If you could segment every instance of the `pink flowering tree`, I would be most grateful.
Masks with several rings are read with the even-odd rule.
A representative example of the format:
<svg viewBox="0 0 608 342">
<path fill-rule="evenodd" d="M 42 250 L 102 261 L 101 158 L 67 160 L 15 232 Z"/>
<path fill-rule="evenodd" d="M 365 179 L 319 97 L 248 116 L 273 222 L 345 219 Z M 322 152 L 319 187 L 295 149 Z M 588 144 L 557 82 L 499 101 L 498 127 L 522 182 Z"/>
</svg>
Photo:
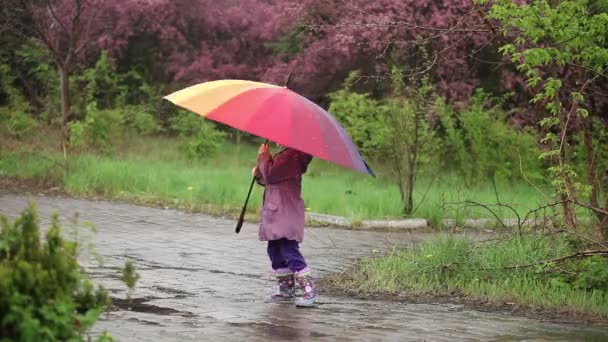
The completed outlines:
<svg viewBox="0 0 608 342">
<path fill-rule="evenodd" d="M 60 83 L 62 127 L 62 147 L 67 161 L 66 143 L 68 138 L 67 129 L 67 124 L 70 119 L 70 113 L 71 101 L 69 83 L 70 76 L 81 62 L 96 49 L 96 40 L 102 32 L 110 28 L 104 16 L 104 9 L 108 2 L 97 0 L 50 0 L 44 1 L 22 0 L 16 2 L 10 10 L 19 15 L 18 20 L 11 21 L 10 30 L 26 38 L 33 38 L 39 41 L 47 48 L 59 74 Z"/>
<path fill-rule="evenodd" d="M 444 2 L 430 1 L 379 1 L 373 2 L 360 0 L 330 2 L 310 0 L 302 2 L 287 2 L 280 6 L 287 7 L 283 12 L 290 13 L 291 17 L 286 23 L 284 39 L 289 39 L 296 53 L 284 54 L 264 76 L 266 80 L 278 82 L 289 69 L 296 73 L 295 85 L 297 89 L 314 98 L 323 95 L 339 86 L 352 69 L 361 70 L 361 83 L 368 83 L 371 87 L 392 77 L 390 71 L 393 65 L 403 66 L 405 74 L 422 73 L 428 71 L 441 94 L 451 100 L 467 99 L 480 83 L 486 69 L 478 59 L 480 55 L 492 53 L 492 32 L 484 23 L 475 6 L 469 1 Z M 425 44 L 425 50 L 429 51 L 431 64 L 417 70 L 421 42 Z"/>
</svg>

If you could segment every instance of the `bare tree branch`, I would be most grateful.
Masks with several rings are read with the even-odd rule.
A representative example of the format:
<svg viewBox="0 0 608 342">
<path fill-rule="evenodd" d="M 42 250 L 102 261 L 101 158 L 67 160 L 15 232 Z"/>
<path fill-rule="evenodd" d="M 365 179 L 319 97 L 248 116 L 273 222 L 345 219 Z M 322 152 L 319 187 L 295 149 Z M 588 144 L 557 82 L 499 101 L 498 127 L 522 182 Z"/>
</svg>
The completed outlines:
<svg viewBox="0 0 608 342">
<path fill-rule="evenodd" d="M 481 207 L 485 209 L 490 212 L 503 227 L 504 228 L 509 228 L 496 213 L 490 207 L 494 206 L 505 207 L 509 208 L 514 211 L 515 211 L 513 208 L 508 205 L 497 203 L 499 204 L 484 204 L 474 201 L 468 200 L 464 200 L 466 201 L 456 202 L 448 202 L 444 204 L 453 205 L 459 205 L 464 204 L 468 206 L 476 206 Z"/>
<path fill-rule="evenodd" d="M 551 202 L 550 201 L 549 197 L 528 178 L 525 174 L 523 170 L 522 160 L 520 151 L 518 150 L 519 165 L 520 173 L 523 178 L 543 196 L 547 202 Z"/>
<path fill-rule="evenodd" d="M 602 77 L 607 79 L 608 81 L 608 76 L 606 73 L 605 75 L 606 69 L 600 72 L 597 72 L 597 71 L 583 65 L 578 64 L 574 63 L 565 63 L 568 65 L 578 68 L 588 71 L 592 73 L 598 77 Z"/>
<path fill-rule="evenodd" d="M 579 252 L 565 256 L 560 257 L 552 259 L 538 261 L 533 263 L 526 264 L 520 265 L 515 265 L 503 267 L 495 268 L 480 268 L 476 270 L 484 270 L 507 269 L 514 269 L 527 268 L 546 264 L 551 263 L 556 263 L 565 261 L 570 259 L 579 258 L 591 257 L 596 255 L 608 257 L 608 250 L 595 250 L 591 251 Z"/>
<path fill-rule="evenodd" d="M 58 25 L 58 26 L 64 33 L 68 33 L 68 31 L 65 27 L 60 19 L 56 14 L 54 10 L 53 5 L 51 0 L 47 0 L 47 8 L 51 19 L 54 23 Z"/>
<path fill-rule="evenodd" d="M 608 215 L 608 211 L 605 210 L 601 208 L 596 207 L 588 204 L 586 204 L 575 199 L 576 200 L 573 200 L 574 203 L 580 206 L 591 210 L 604 215 Z"/>
<path fill-rule="evenodd" d="M 595 250 L 589 251 L 579 252 L 564 256 L 556 258 L 544 260 L 537 261 L 532 263 L 519 265 L 513 265 L 501 267 L 477 268 L 465 268 L 469 270 L 481 271 L 500 270 L 517 269 L 521 269 L 553 263 L 558 263 L 573 259 L 583 258 L 595 256 L 601 256 L 608 257 L 608 250 Z M 456 265 L 459 263 L 449 263 L 438 266 L 437 268 L 442 269 L 448 269 L 452 267 L 452 265 Z"/>
</svg>

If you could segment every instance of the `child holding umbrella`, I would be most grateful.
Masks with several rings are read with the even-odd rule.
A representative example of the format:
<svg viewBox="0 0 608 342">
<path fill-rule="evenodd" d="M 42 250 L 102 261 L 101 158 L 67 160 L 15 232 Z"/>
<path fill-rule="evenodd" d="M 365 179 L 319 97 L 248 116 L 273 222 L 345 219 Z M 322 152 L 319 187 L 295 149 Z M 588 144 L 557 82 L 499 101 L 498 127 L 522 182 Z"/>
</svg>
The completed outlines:
<svg viewBox="0 0 608 342">
<path fill-rule="evenodd" d="M 291 148 L 284 148 L 273 156 L 269 153 L 268 144 L 261 144 L 258 153 L 257 166 L 253 168 L 252 173 L 257 178 L 257 182 L 265 187 L 263 204 L 258 234 L 260 241 L 268 241 L 267 251 L 271 264 L 272 270 L 278 281 L 279 289 L 277 293 L 270 296 L 268 301 L 275 302 L 290 302 L 295 300 L 295 305 L 303 307 L 313 306 L 316 299 L 315 285 L 309 268 L 299 249 L 299 243 L 303 242 L 305 221 L 305 207 L 301 195 L 301 183 L 302 177 L 312 159 L 310 155 Z M 303 290 L 303 296 L 295 298 L 296 284 Z"/>
</svg>

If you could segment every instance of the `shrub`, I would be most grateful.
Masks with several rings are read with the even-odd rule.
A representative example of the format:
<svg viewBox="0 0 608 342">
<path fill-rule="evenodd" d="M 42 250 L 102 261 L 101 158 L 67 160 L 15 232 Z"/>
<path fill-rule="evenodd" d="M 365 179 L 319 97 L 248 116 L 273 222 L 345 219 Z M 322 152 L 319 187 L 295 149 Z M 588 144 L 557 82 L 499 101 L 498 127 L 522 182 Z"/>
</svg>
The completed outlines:
<svg viewBox="0 0 608 342">
<path fill-rule="evenodd" d="M 330 94 L 331 102 L 329 110 L 344 127 L 348 132 L 356 146 L 358 147 L 363 155 L 371 157 L 379 157 L 384 155 L 390 140 L 389 134 L 390 130 L 386 123 L 387 109 L 381 101 L 373 99 L 369 94 L 355 92 L 352 88 L 354 82 L 359 76 L 359 72 L 352 72 L 344 84 L 344 88 Z"/>
<path fill-rule="evenodd" d="M 107 291 L 100 286 L 96 288 L 90 278 L 82 273 L 78 261 L 78 243 L 64 240 L 57 213 L 53 217 L 51 226 L 46 235 L 45 241 L 41 241 L 39 223 L 35 207 L 31 205 L 11 225 L 5 217 L 1 217 L 0 246 L 0 340 L 43 341 L 85 341 L 84 334 L 96 321 L 109 304 Z M 104 334 L 99 340 L 107 340 L 112 338 Z"/>
<path fill-rule="evenodd" d="M 160 125 L 158 121 L 152 113 L 150 108 L 145 105 L 129 105 L 120 109 L 122 119 L 122 123 L 126 129 L 132 132 L 143 135 L 150 135 L 160 131 Z"/>
<path fill-rule="evenodd" d="M 180 110 L 177 115 L 170 119 L 171 128 L 184 140 L 180 147 L 189 159 L 195 159 L 211 155 L 217 151 L 225 137 L 225 133 L 217 130 L 213 124 L 194 114 Z"/>
<path fill-rule="evenodd" d="M 87 108 L 87 113 L 84 121 L 74 121 L 69 124 L 70 136 L 70 141 L 72 145 L 82 147 L 95 149 L 103 153 L 107 153 L 111 152 L 115 143 L 122 135 L 123 130 L 121 112 L 118 110 L 98 110 L 94 101 Z"/>
<path fill-rule="evenodd" d="M 0 63 L 0 94 L 4 93 L 7 100 L 5 105 L 0 108 L 0 122 L 11 136 L 19 139 L 25 136 L 34 130 L 38 126 L 38 122 L 28 114 L 29 110 L 29 104 L 19 90 L 12 85 L 16 77 L 11 72 L 11 67 L 6 64 Z"/>
<path fill-rule="evenodd" d="M 0 122 L 2 122 L 6 129 L 9 134 L 15 138 L 19 139 L 25 137 L 38 127 L 38 122 L 34 118 L 29 115 L 23 110 L 19 108 L 11 107 L 0 108 Z"/>
<path fill-rule="evenodd" d="M 493 177 L 506 180 L 513 181 L 521 178 L 520 163 L 527 177 L 536 180 L 542 180 L 542 169 L 537 157 L 538 151 L 534 135 L 519 130 L 509 125 L 507 114 L 501 108 L 500 99 L 493 98 L 479 89 L 473 97 L 469 106 L 461 110 L 457 111 L 443 104 L 437 105 L 437 113 L 439 120 L 439 125 L 437 129 L 442 140 L 441 155 L 441 162 L 444 169 L 456 170 L 465 180 L 469 185 L 481 182 Z"/>
</svg>

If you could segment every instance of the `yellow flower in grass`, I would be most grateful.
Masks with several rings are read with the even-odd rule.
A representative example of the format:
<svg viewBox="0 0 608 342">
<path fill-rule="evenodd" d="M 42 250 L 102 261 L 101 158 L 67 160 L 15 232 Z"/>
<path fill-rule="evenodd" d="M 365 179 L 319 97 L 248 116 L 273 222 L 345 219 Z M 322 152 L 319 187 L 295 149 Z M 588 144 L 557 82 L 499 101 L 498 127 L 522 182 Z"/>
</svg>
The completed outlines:
<svg viewBox="0 0 608 342">
<path fill-rule="evenodd" d="M 193 189 L 192 185 L 191 187 L 190 185 L 187 189 L 190 191 L 194 190 Z"/>
<path fill-rule="evenodd" d="M 309 208 L 304 209 L 307 211 L 311 211 L 313 209 Z"/>
<path fill-rule="evenodd" d="M 429 254 L 425 256 L 427 257 L 425 258 L 430 258 L 434 255 L 431 254 Z"/>
</svg>

